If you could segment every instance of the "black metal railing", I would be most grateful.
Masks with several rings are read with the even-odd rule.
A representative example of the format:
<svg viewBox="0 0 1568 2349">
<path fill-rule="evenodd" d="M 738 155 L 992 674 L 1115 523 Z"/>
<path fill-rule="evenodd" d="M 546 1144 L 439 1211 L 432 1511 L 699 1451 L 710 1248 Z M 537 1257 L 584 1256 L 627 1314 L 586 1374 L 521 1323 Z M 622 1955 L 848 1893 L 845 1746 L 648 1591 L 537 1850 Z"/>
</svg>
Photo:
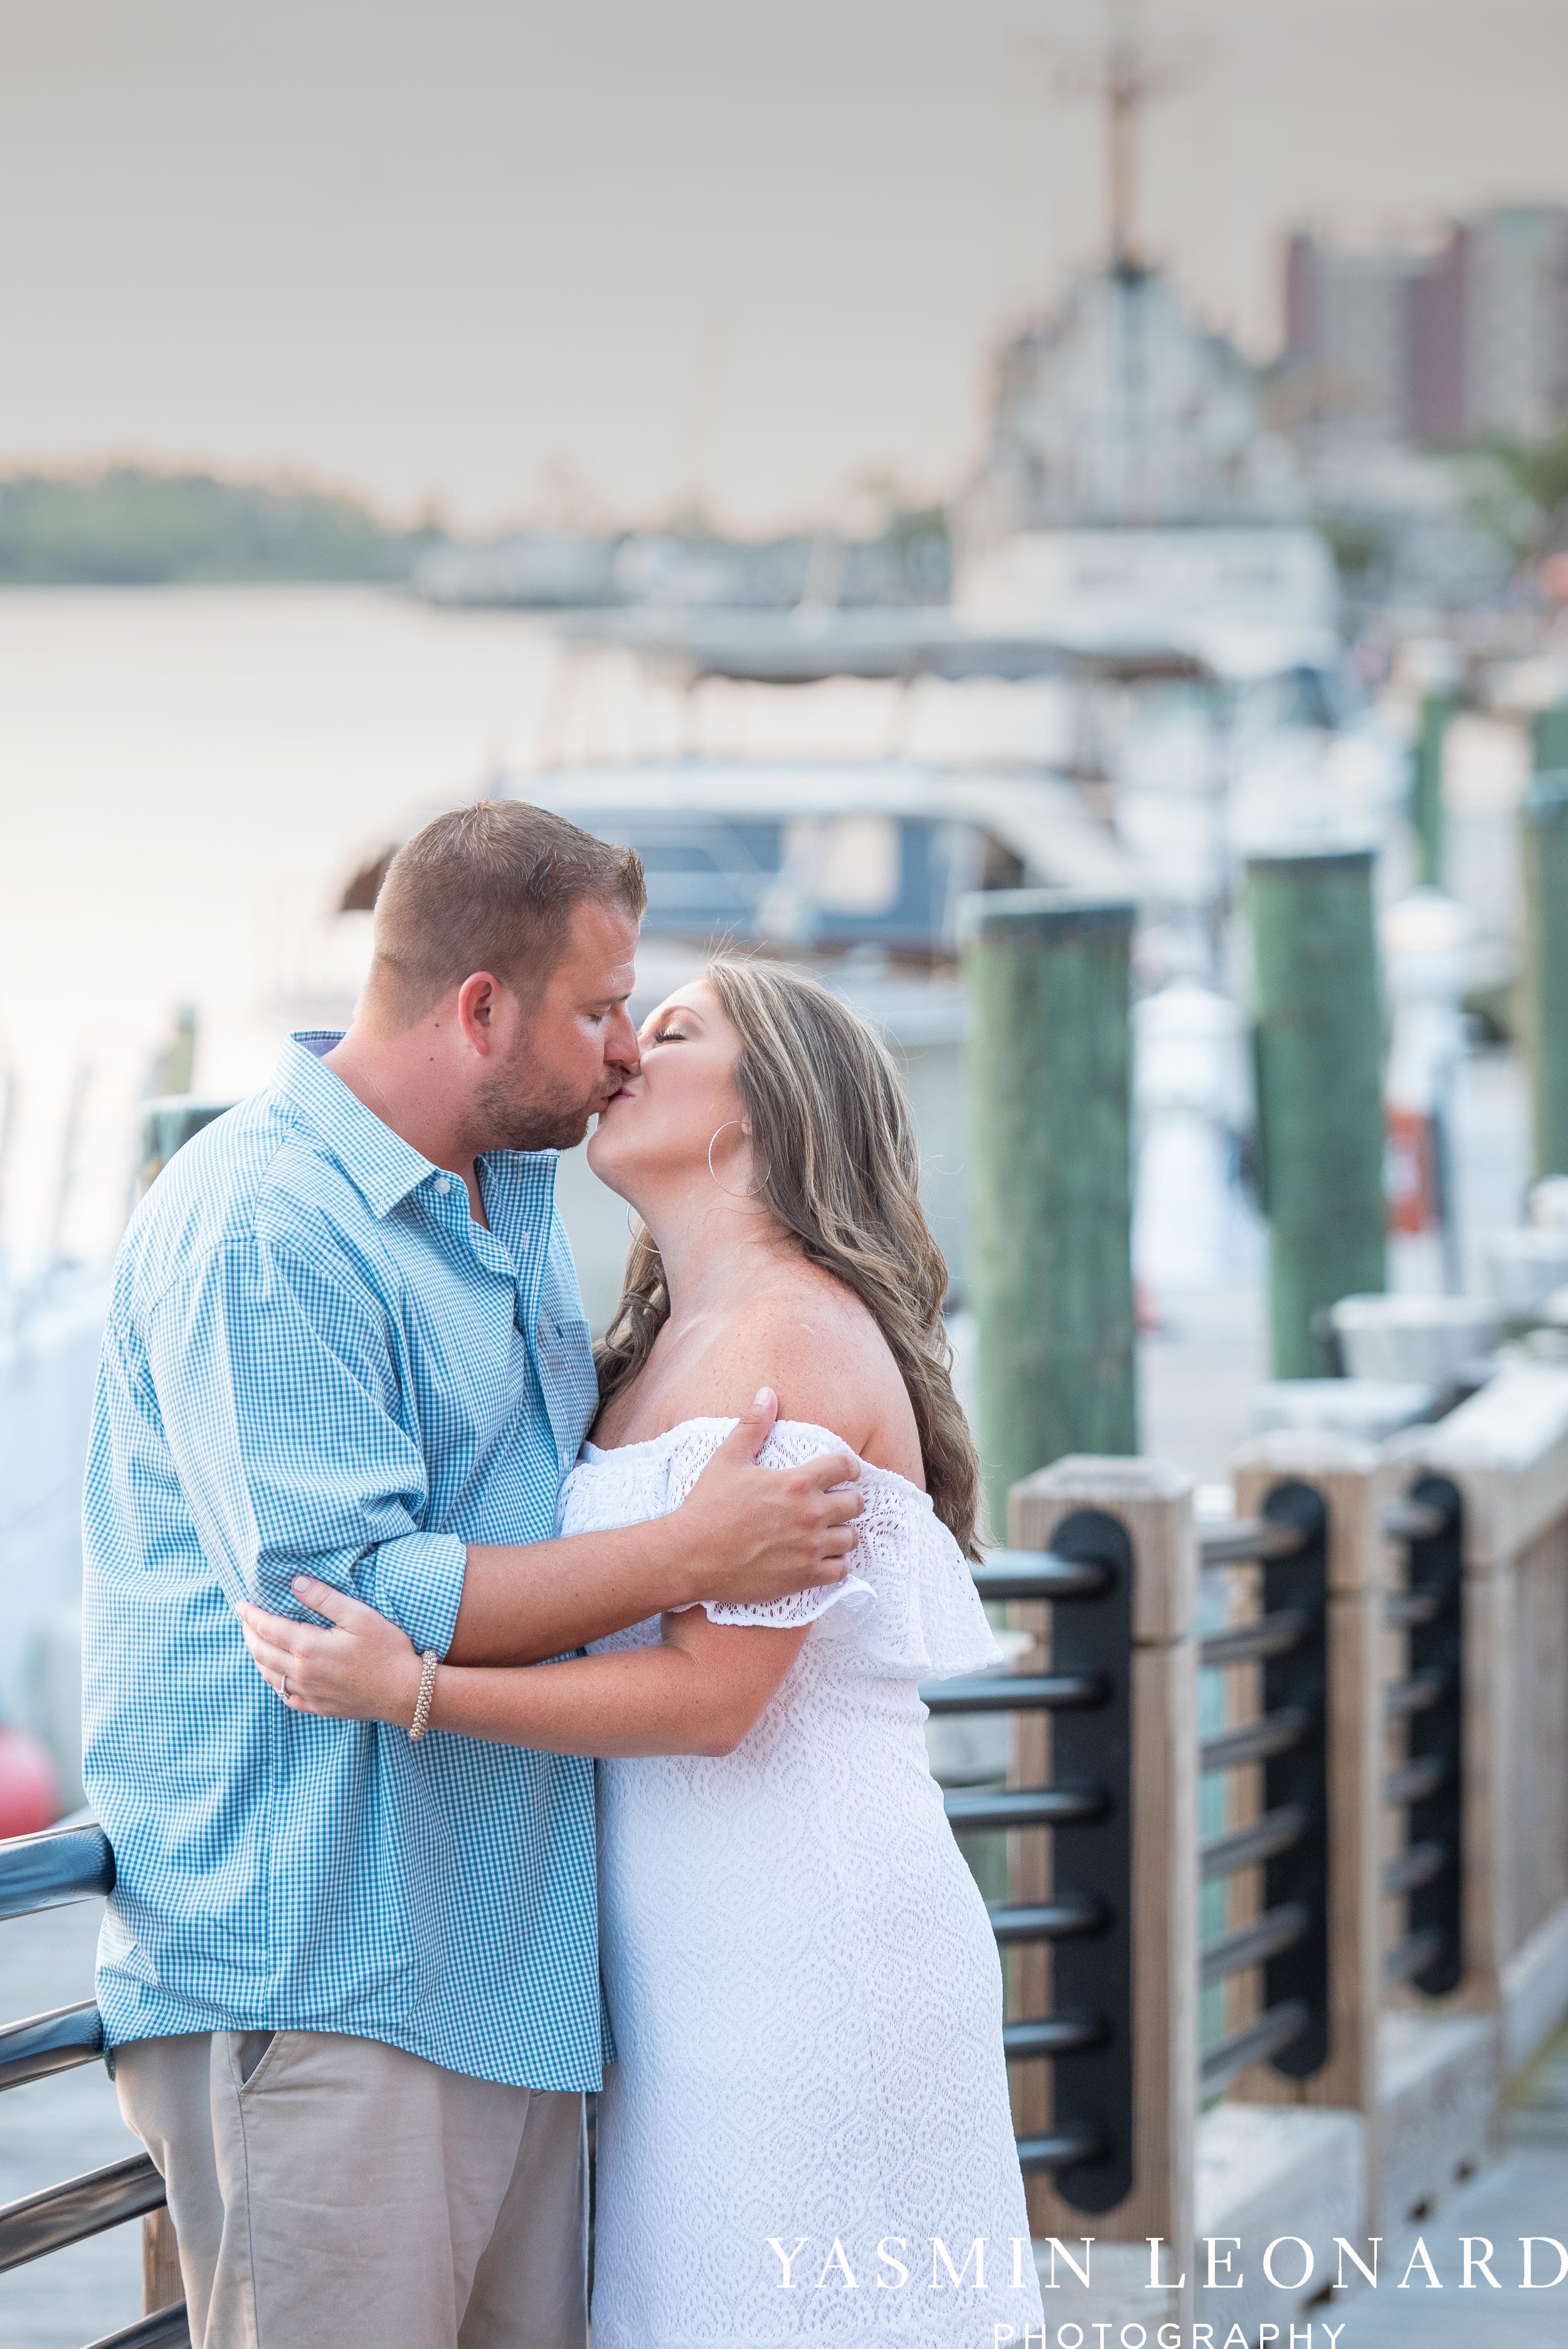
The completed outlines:
<svg viewBox="0 0 1568 2349">
<path fill-rule="evenodd" d="M 190 2333 L 184 2302 L 147 2315 L 129 2325 L 88 2345 L 88 2349 L 189 2349 Z"/>
<path fill-rule="evenodd" d="M 0 2208 L 0 2271 L 16 2267 L 163 2207 L 164 2183 L 148 2156 L 141 2154 L 101 2168 Z M 114 1885 L 114 1862 L 108 1840 L 98 1826 L 76 1825 L 0 1843 L 0 1920 L 107 1893 Z M 0 2028 L 0 2091 L 97 2060 L 103 2052 L 102 2030 L 96 2005 L 88 2000 Z M 151 2314 L 92 2345 L 92 2349 L 189 2349 L 189 2331 L 183 2303 Z"/>
<path fill-rule="evenodd" d="M 1200 1641 L 1200 1662 L 1210 1671 L 1261 1665 L 1263 1692 L 1259 1716 L 1206 1737 L 1199 1749 L 1202 1772 L 1212 1775 L 1261 1766 L 1263 1809 L 1258 1820 L 1207 1840 L 1201 1848 L 1201 1872 L 1206 1882 L 1222 1881 L 1252 1868 L 1263 1870 L 1261 1915 L 1202 1947 L 1199 1978 L 1208 1987 L 1255 1969 L 1262 1972 L 1262 2013 L 1202 2053 L 1200 2086 L 1212 2095 L 1253 2064 L 1267 2061 L 1290 2078 L 1310 2077 L 1328 2055 L 1327 1514 L 1320 1495 L 1303 1482 L 1283 1482 L 1266 1495 L 1262 1517 L 1230 1525 L 1203 1537 L 1199 1550 L 1205 1568 L 1255 1564 L 1260 1569 L 1263 1605 L 1257 1620 L 1212 1631 Z"/>
<path fill-rule="evenodd" d="M 1260 1818 L 1202 1844 L 1201 1874 L 1212 1882 L 1259 1866 L 1264 1869 L 1263 1913 L 1254 1920 L 1206 1944 L 1201 1952 L 1200 1977 L 1206 1987 L 1258 1965 L 1264 1969 L 1263 2013 L 1201 2056 L 1201 2085 L 1212 2094 L 1253 2063 L 1267 2060 L 1291 2078 L 1309 2077 L 1328 2056 L 1327 1519 L 1321 1497 L 1305 1484 L 1282 1483 L 1268 1495 L 1262 1518 L 1234 1523 L 1204 1537 L 1199 1547 L 1205 1569 L 1257 1562 L 1264 1600 L 1259 1619 L 1213 1631 L 1201 1640 L 1200 1660 L 1208 1670 L 1262 1663 L 1264 1692 L 1260 1719 L 1210 1735 L 1200 1749 L 1205 1773 L 1264 1765 L 1264 1807 Z M 1385 1513 L 1382 1533 L 1408 1549 L 1408 1586 L 1387 1599 L 1387 1622 L 1409 1635 L 1407 1672 L 1384 1692 L 1389 1731 L 1403 1731 L 1407 1750 L 1384 1778 L 1385 1803 L 1409 1812 L 1406 1847 L 1384 1869 L 1384 1893 L 1407 1902 L 1407 1932 L 1386 1957 L 1387 1974 L 1436 1996 L 1457 1987 L 1462 1973 L 1463 1814 L 1462 1550 L 1460 1495 L 1447 1479 L 1428 1476 Z"/>
<path fill-rule="evenodd" d="M 1107 1513 L 1084 1509 L 1063 1520 L 1049 1553 L 1000 1551 L 975 1572 L 977 1589 L 987 1602 L 1051 1603 L 1051 1671 L 995 1672 L 922 1688 L 933 1715 L 1047 1713 L 1051 1716 L 1051 1785 L 954 1790 L 944 1797 L 955 1833 L 1047 1828 L 1055 1833 L 1049 1897 L 990 1903 L 992 1927 L 1003 1949 L 1051 1945 L 1052 2013 L 1007 2021 L 1003 2036 L 1008 2062 L 1052 2064 L 1052 2127 L 1018 2139 L 1019 2162 L 1026 2172 L 1051 2172 L 1061 2199 L 1083 2211 L 1107 2210 L 1123 2199 L 1132 2184 L 1130 1696 L 1132 1552 L 1124 1526 Z"/>
<path fill-rule="evenodd" d="M 1408 1636 L 1406 1676 L 1385 1690 L 1385 1707 L 1391 1734 L 1403 1733 L 1406 1754 L 1390 1767 L 1383 1785 L 1387 1805 L 1408 1813 L 1405 1847 L 1384 1869 L 1384 1892 L 1406 1904 L 1405 1932 L 1385 1956 L 1386 1975 L 1435 1997 L 1457 1989 L 1463 1974 L 1463 1804 L 1464 1793 L 1462 1507 L 1459 1491 L 1448 1479 L 1428 1475 L 1386 1520 L 1385 1531 L 1406 1547 L 1407 1585 L 1387 1600 L 1387 1621 Z"/>
</svg>

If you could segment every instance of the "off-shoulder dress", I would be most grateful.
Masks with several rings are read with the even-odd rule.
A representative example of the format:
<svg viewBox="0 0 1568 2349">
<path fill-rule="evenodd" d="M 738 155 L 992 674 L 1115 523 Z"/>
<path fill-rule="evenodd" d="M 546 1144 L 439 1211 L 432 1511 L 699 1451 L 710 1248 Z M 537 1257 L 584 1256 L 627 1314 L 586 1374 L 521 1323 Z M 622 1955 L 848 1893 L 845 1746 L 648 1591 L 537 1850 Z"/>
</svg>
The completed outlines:
<svg viewBox="0 0 1568 2349">
<path fill-rule="evenodd" d="M 926 1757 L 919 1682 L 994 1665 L 999 1655 L 962 1553 L 923 1493 L 897 1474 L 863 1466 L 866 1511 L 847 1580 L 759 1609 L 707 1605 L 715 1622 L 812 1626 L 795 1664 L 753 1730 L 730 1755 L 602 1761 L 598 1770 L 603 1979 L 618 2054 L 599 2106 L 593 2333 L 595 2349 L 770 2349 L 770 2344 L 901 2344 L 911 2349 L 975 2349 L 1043 2322 L 1006 2091 L 999 1961 L 981 1895 L 954 1841 Z M 587 1445 L 561 1495 L 565 1535 L 642 1523 L 677 1507 L 734 1421 L 705 1419 L 612 1451 Z M 841 1444 L 827 1429 L 780 1422 L 761 1459 L 782 1469 Z M 597 1644 L 603 1651 L 656 1641 L 654 1619 Z"/>
</svg>

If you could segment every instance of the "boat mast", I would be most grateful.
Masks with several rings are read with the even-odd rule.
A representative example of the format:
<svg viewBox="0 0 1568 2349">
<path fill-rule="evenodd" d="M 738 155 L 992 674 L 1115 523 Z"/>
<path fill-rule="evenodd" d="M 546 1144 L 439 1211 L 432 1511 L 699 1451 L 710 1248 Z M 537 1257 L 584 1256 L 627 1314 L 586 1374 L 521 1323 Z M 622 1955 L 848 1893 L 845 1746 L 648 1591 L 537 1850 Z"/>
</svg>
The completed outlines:
<svg viewBox="0 0 1568 2349">
<path fill-rule="evenodd" d="M 1138 34 L 1137 0 L 1110 0 L 1110 33 L 1103 86 L 1107 137 L 1108 199 L 1111 269 L 1120 276 L 1139 270 L 1137 227 L 1139 116 L 1150 88 Z"/>
</svg>

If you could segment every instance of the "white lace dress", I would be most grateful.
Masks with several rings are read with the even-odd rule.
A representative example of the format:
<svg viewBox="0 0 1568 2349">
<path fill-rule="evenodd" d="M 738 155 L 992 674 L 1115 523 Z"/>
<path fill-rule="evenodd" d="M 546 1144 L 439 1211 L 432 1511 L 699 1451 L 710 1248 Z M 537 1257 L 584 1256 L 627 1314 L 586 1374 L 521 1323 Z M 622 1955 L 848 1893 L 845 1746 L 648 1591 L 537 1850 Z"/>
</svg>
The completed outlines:
<svg viewBox="0 0 1568 2349">
<path fill-rule="evenodd" d="M 716 1622 L 815 1625 L 791 1671 L 753 1731 L 732 1755 L 601 1762 L 598 1772 L 604 1984 L 619 2054 L 599 2105 L 593 2349 L 766 2349 L 773 2344 L 899 2343 L 910 2349 L 975 2349 L 1043 2321 L 1007 2098 L 999 1962 L 982 1899 L 954 1843 L 927 1764 L 918 1682 L 992 1665 L 999 1657 L 963 1556 L 922 1493 L 896 1474 L 863 1468 L 867 1510 L 849 1580 L 765 1608 L 707 1607 Z M 588 1445 L 562 1491 L 560 1526 L 566 1535 L 644 1522 L 677 1506 L 734 1421 L 702 1420 L 613 1452 Z M 770 1437 L 762 1463 L 784 1468 L 840 1444 L 825 1429 L 786 1422 Z M 660 1635 L 654 1620 L 599 1643 L 602 1650 L 651 1643 Z"/>
</svg>

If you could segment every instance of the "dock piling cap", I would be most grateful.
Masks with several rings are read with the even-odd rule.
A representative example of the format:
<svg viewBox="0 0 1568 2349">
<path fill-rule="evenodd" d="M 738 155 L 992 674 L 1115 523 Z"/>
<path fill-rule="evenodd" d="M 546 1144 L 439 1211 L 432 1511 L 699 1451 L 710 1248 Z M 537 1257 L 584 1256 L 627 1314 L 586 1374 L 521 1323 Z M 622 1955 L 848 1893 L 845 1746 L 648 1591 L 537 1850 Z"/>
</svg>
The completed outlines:
<svg viewBox="0 0 1568 2349">
<path fill-rule="evenodd" d="M 1299 872 L 1318 869 L 1326 872 L 1346 871 L 1357 866 L 1370 869 L 1377 853 L 1370 844 L 1347 843 L 1339 846 L 1306 845 L 1296 847 L 1283 846 L 1249 852 L 1245 860 L 1248 872 Z"/>
<path fill-rule="evenodd" d="M 1037 888 L 975 892 L 963 897 L 958 909 L 958 934 L 961 946 L 982 943 L 1021 944 L 1035 940 L 1057 942 L 1070 936 L 1120 929 L 1130 931 L 1137 916 L 1137 902 L 1127 896 L 1065 889 Z"/>
</svg>

